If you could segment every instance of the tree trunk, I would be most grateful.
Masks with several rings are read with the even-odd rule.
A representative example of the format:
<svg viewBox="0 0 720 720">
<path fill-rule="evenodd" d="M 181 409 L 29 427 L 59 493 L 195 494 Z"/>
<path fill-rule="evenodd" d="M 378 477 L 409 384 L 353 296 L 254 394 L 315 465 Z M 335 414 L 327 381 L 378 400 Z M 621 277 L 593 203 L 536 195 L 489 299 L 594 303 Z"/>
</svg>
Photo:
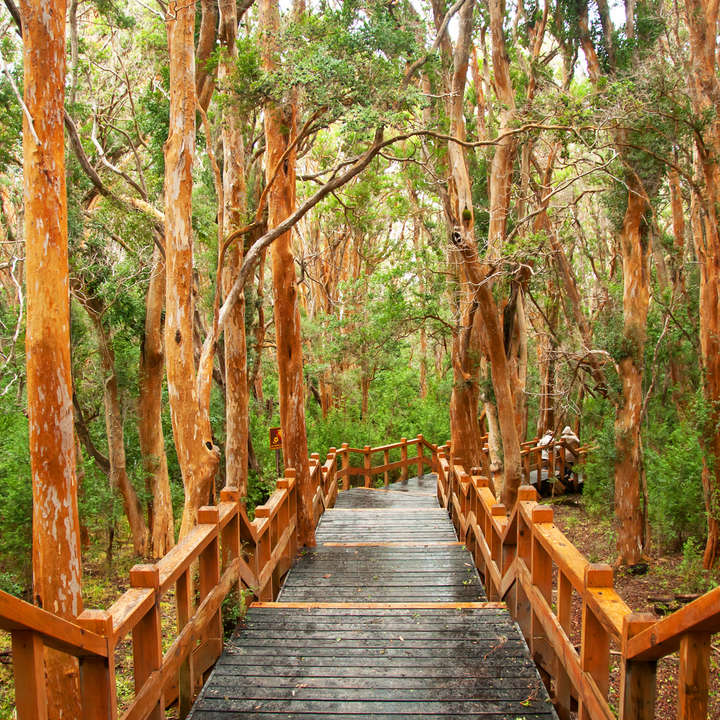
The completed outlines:
<svg viewBox="0 0 720 720">
<path fill-rule="evenodd" d="M 65 0 L 21 0 L 24 72 L 24 102 L 30 114 L 23 117 L 23 149 L 27 301 L 26 334 L 27 393 L 29 428 L 29 448 L 33 493 L 33 596 L 37 605 L 64 618 L 75 618 L 82 610 L 81 559 L 74 442 L 70 348 L 67 212 L 63 120 L 65 77 L 65 27 L 66 5 Z M 77 660 L 48 648 L 45 665 L 48 691 L 48 718 L 80 718 Z"/>
<path fill-rule="evenodd" d="M 363 373 L 361 377 L 361 419 L 366 419 L 369 405 L 369 398 L 370 378 Z"/>
<path fill-rule="evenodd" d="M 174 438 L 185 489 L 185 500 L 180 536 L 184 537 L 196 523 L 198 509 L 209 501 L 214 477 L 219 464 L 219 452 L 213 442 L 209 419 L 209 407 L 199 401 L 203 395 L 197 387 L 193 340 L 194 319 L 192 207 L 192 166 L 195 147 L 195 118 L 196 112 L 194 39 L 195 3 L 173 0 L 168 4 L 167 29 L 170 63 L 170 120 L 169 136 L 165 146 L 165 227 L 166 249 L 166 310 L 165 347 L 169 397 Z"/>
<path fill-rule="evenodd" d="M 137 555 L 144 556 L 148 548 L 148 531 L 140 501 L 127 473 L 122 411 L 120 405 L 114 352 L 111 339 L 102 322 L 102 315 L 87 307 L 96 332 L 103 377 L 103 391 L 106 431 L 108 446 L 109 472 L 110 484 L 114 491 L 119 492 L 123 502 L 124 512 L 129 524 L 134 551 Z"/>
<path fill-rule="evenodd" d="M 696 135 L 696 152 L 703 191 L 695 197 L 696 212 L 693 212 L 693 236 L 700 269 L 700 337 L 704 395 L 709 415 L 701 441 L 705 451 L 703 484 L 708 526 L 708 535 L 703 561 L 706 568 L 712 568 L 720 556 L 720 221 L 718 217 L 720 205 L 720 124 L 716 112 L 720 99 L 720 80 L 718 76 L 717 36 L 718 4 L 710 0 L 686 0 L 686 13 L 691 53 L 691 97 L 695 113 L 700 117 L 710 117 L 700 136 Z"/>
<path fill-rule="evenodd" d="M 156 246 L 153 253 L 153 268 L 147 292 L 144 336 L 140 356 L 138 414 L 138 429 L 139 441 L 147 485 L 151 498 L 151 510 L 149 514 L 150 534 L 150 555 L 155 558 L 163 557 L 174 545 L 175 541 L 173 510 L 162 420 L 162 389 L 164 369 L 163 330 L 162 312 L 165 292 L 165 263 L 159 250 Z"/>
<path fill-rule="evenodd" d="M 647 510 L 640 502 L 644 471 L 641 440 L 641 417 L 643 402 L 642 386 L 644 365 L 643 357 L 646 339 L 646 327 L 649 302 L 649 234 L 645 216 L 648 208 L 647 196 L 639 183 L 630 179 L 628 202 L 620 238 L 622 247 L 624 292 L 623 297 L 623 334 L 625 346 L 624 355 L 618 362 L 620 379 L 622 384 L 622 397 L 616 409 L 615 432 L 615 507 L 617 527 L 618 564 L 631 565 L 641 562 L 645 545 L 644 520 Z"/>
<path fill-rule="evenodd" d="M 248 463 L 249 401 L 245 319 L 245 295 L 242 291 L 225 324 L 226 427 L 226 471 L 227 485 L 238 488 L 242 496 L 247 495 Z M 223 158 L 224 237 L 243 226 L 246 211 L 246 189 L 244 173 L 244 162 L 245 152 L 239 117 L 231 104 L 224 105 L 222 126 Z M 233 0 L 220 0 L 220 36 L 224 49 L 219 68 L 219 80 L 221 84 L 230 83 L 237 56 L 237 3 Z M 227 294 L 234 283 L 243 259 L 242 239 L 230 247 L 222 275 L 223 295 Z"/>
<path fill-rule="evenodd" d="M 275 240 L 270 249 L 274 294 L 274 310 L 277 350 L 280 417 L 283 434 L 283 453 L 285 466 L 296 470 L 299 485 L 298 522 L 298 541 L 300 545 L 313 546 L 315 542 L 312 504 L 313 492 L 310 479 L 305 418 L 303 365 L 300 320 L 294 261 L 291 245 L 291 232 L 286 232 Z M 268 195 L 268 228 L 274 228 L 295 210 L 295 149 L 280 162 L 296 134 L 296 107 L 292 101 L 279 106 L 269 101 L 265 108 L 266 177 L 269 182 L 277 167 L 277 175 Z M 263 33 L 262 57 L 264 69 L 270 73 L 277 65 L 278 43 L 280 20 L 278 0 L 261 0 L 260 10 Z"/>
</svg>

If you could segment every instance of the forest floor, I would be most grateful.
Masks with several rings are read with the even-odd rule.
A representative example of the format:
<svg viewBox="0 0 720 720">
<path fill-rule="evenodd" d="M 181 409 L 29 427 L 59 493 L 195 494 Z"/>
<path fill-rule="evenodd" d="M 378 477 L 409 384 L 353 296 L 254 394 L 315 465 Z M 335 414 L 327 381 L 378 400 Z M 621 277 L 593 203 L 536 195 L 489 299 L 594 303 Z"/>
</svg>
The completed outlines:
<svg viewBox="0 0 720 720">
<path fill-rule="evenodd" d="M 615 589 L 634 612 L 648 612 L 659 618 L 663 614 L 676 608 L 676 596 L 701 593 L 720 583 L 720 568 L 712 575 L 702 570 L 700 556 L 685 557 L 681 552 L 669 553 L 651 546 L 647 573 L 633 574 L 622 569 L 615 571 Z M 616 556 L 615 535 L 611 519 L 606 516 L 589 513 L 581 496 L 568 496 L 553 500 L 555 523 L 590 562 L 613 564 Z M 677 680 L 679 663 L 678 654 L 674 653 L 658 662 L 657 679 L 656 720 L 675 720 L 677 716 Z M 714 643 L 711 654 L 709 718 L 720 718 L 720 645 Z M 610 697 L 611 705 L 618 710 L 619 666 L 618 647 L 613 647 L 611 659 L 611 680 Z M 580 628 L 581 604 L 576 596 L 573 608 L 573 627 Z M 666 598 L 670 600 L 670 606 L 657 600 Z M 579 646 L 579 636 L 571 639 Z"/>
</svg>

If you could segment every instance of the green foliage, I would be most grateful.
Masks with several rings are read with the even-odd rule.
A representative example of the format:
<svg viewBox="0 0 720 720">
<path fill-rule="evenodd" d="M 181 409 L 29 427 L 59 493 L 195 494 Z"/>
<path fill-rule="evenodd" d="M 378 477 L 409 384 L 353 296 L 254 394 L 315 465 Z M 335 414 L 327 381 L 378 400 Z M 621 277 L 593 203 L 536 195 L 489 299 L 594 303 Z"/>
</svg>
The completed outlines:
<svg viewBox="0 0 720 720">
<path fill-rule="evenodd" d="M 676 427 L 655 425 L 653 429 L 653 445 L 647 448 L 645 453 L 650 505 L 650 517 L 653 530 L 665 545 L 676 551 L 691 541 L 702 542 L 705 530 L 705 515 L 701 480 L 702 472 L 702 452 L 697 441 L 697 436 L 692 427 L 683 423 Z M 664 433 L 659 432 L 661 426 Z"/>
<path fill-rule="evenodd" d="M 32 487 L 28 453 L 28 435 L 27 420 L 21 412 L 14 410 L 3 410 L 0 414 L 0 435 L 4 439 L 0 446 L 0 529 L 0 557 L 2 557 L 3 571 L 0 575 L 0 589 L 19 595 L 28 586 L 30 578 L 30 554 L 32 539 Z"/>
<path fill-rule="evenodd" d="M 701 543 L 693 538 L 688 538 L 683 545 L 682 550 L 682 560 L 679 569 L 684 581 L 679 589 L 683 592 L 690 593 L 703 593 L 717 587 L 717 583 L 708 572 L 704 570 L 702 560 L 703 552 Z"/>
</svg>

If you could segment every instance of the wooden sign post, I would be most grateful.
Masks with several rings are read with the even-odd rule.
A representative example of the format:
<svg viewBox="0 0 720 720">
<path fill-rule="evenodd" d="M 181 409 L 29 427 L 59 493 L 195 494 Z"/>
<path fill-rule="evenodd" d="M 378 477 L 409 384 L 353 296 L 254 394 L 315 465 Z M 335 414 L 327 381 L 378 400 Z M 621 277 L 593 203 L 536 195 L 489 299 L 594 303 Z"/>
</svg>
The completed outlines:
<svg viewBox="0 0 720 720">
<path fill-rule="evenodd" d="M 282 447 L 282 431 L 280 427 L 269 428 L 269 442 L 271 450 L 275 450 L 276 456 L 276 477 L 280 477 L 281 471 L 281 463 L 280 459 Z"/>
</svg>

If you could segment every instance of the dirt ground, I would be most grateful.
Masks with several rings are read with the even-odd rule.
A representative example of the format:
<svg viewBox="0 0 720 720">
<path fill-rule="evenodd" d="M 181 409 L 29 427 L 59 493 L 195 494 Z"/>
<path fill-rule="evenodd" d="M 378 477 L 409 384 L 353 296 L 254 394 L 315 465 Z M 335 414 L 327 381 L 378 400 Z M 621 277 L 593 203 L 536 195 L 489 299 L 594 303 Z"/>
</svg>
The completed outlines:
<svg viewBox="0 0 720 720">
<path fill-rule="evenodd" d="M 615 589 L 634 612 L 649 612 L 659 618 L 667 606 L 656 599 L 669 598 L 672 602 L 671 610 L 676 604 L 676 595 L 690 594 L 705 591 L 713 584 L 720 584 L 720 571 L 711 575 L 702 571 L 698 564 L 689 562 L 679 553 L 666 555 L 651 547 L 647 573 L 643 574 L 632 574 L 621 569 L 615 571 Z M 614 564 L 615 556 L 615 536 L 611 521 L 607 518 L 588 514 L 581 497 L 574 496 L 554 501 L 555 523 L 590 562 Z M 676 720 L 678 657 L 677 652 L 658 662 L 657 679 L 656 720 Z M 717 635 L 711 656 L 710 675 L 710 702 L 708 719 L 720 720 L 720 639 Z M 611 659 L 612 675 L 610 693 L 611 706 L 618 710 L 619 666 L 618 648 L 614 647 Z M 573 627 L 580 628 L 581 610 L 579 600 L 573 607 Z M 579 635 L 572 640 L 579 644 Z"/>
</svg>

